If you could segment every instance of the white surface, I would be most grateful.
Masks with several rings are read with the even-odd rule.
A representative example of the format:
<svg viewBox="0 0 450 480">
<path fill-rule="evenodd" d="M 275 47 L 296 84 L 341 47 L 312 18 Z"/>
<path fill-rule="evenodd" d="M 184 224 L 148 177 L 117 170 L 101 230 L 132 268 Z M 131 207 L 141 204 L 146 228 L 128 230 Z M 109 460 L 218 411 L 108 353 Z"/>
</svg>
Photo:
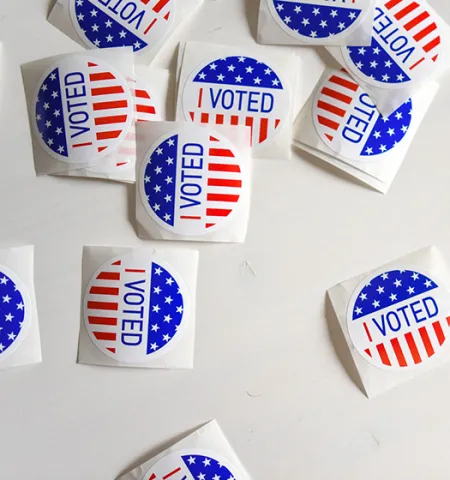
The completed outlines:
<svg viewBox="0 0 450 480">
<path fill-rule="evenodd" d="M 434 242 L 450 260 L 448 124 L 450 85 L 442 86 L 388 195 L 384 196 L 350 181 L 307 157 L 285 161 L 262 161 L 255 167 L 253 208 L 246 245 L 200 245 L 195 371 L 171 372 L 92 367 L 76 365 L 79 322 L 82 244 L 113 244 L 129 246 L 141 245 L 128 218 L 133 218 L 133 190 L 126 185 L 66 178 L 35 178 L 18 63 L 81 48 L 45 22 L 49 0 L 0 0 L 0 37 L 4 39 L 8 68 L 1 84 L 4 96 L 0 113 L 0 218 L 1 246 L 35 243 L 37 297 L 44 362 L 39 366 L 8 370 L 0 373 L 0 479 L 5 480 L 112 480 L 161 450 L 180 435 L 215 417 L 254 480 L 303 479 L 311 480 L 448 479 L 449 380 L 450 367 L 444 367 L 369 401 L 352 382 L 335 353 L 324 315 L 325 291 L 336 283 Z M 255 32 L 257 0 L 223 0 L 207 3 L 184 35 L 191 40 L 252 43 L 247 18 Z M 430 1 L 448 22 L 450 9 L 446 0 Z M 168 66 L 175 46 L 171 43 L 156 65 Z"/>
</svg>

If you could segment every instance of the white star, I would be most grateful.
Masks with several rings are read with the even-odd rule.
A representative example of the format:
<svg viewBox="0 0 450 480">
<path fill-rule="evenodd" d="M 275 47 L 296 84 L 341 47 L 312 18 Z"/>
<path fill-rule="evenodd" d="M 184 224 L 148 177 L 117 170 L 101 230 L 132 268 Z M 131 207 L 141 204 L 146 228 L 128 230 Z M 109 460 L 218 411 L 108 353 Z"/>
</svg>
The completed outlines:
<svg viewBox="0 0 450 480">
<path fill-rule="evenodd" d="M 191 456 L 191 457 L 188 458 L 188 461 L 190 465 L 195 464 L 195 458 Z"/>
<path fill-rule="evenodd" d="M 154 204 L 153 209 L 153 210 L 157 212 L 158 211 L 160 210 L 160 205 L 158 204 Z"/>
<path fill-rule="evenodd" d="M 392 65 L 392 61 L 388 60 L 386 61 L 385 62 L 385 67 L 390 68 Z"/>
<path fill-rule="evenodd" d="M 45 123 L 45 125 L 47 128 L 51 127 L 52 123 L 51 125 L 51 121 L 47 120 Z"/>
<path fill-rule="evenodd" d="M 167 194 L 164 199 L 165 199 L 166 202 L 168 202 L 172 201 L 172 196 L 171 196 Z"/>
<path fill-rule="evenodd" d="M 381 134 L 381 132 L 377 131 L 375 133 L 374 131 L 374 136 L 376 139 L 380 138 Z"/>
<path fill-rule="evenodd" d="M 234 72 L 235 68 L 235 66 L 233 65 L 229 65 L 228 67 L 228 71 L 233 72 Z"/>
<path fill-rule="evenodd" d="M 154 351 L 157 350 L 158 347 L 156 343 L 152 343 L 151 345 L 151 349 Z"/>
<path fill-rule="evenodd" d="M 159 312 L 161 308 L 158 306 L 160 305 L 156 305 L 152 307 L 152 311 L 157 313 Z"/>
<path fill-rule="evenodd" d="M 83 0 L 77 0 L 77 6 L 83 6 Z"/>
<path fill-rule="evenodd" d="M 160 275 L 162 272 L 161 268 L 158 267 L 156 268 L 154 273 L 157 275 Z"/>
<path fill-rule="evenodd" d="M 338 14 L 336 10 L 332 10 L 330 13 L 330 14 L 332 17 L 336 17 Z"/>
<path fill-rule="evenodd" d="M 358 49 L 358 54 L 363 55 L 365 54 L 366 50 L 364 47 L 362 47 Z"/>
<path fill-rule="evenodd" d="M 389 128 L 387 132 L 390 136 L 393 136 L 395 133 L 395 129 L 391 128 Z"/>
<path fill-rule="evenodd" d="M 414 272 L 411 278 L 415 281 L 416 280 L 420 277 L 419 276 L 416 272 Z"/>
<path fill-rule="evenodd" d="M 357 68 L 362 69 L 363 65 L 363 63 L 361 62 L 357 62 L 356 64 Z"/>
<path fill-rule="evenodd" d="M 345 23 L 341 22 L 338 24 L 338 28 L 341 30 L 345 29 Z"/>
<path fill-rule="evenodd" d="M 42 91 L 47 91 L 48 89 L 47 85 L 45 84 L 43 84 L 42 87 Z"/>
<path fill-rule="evenodd" d="M 144 181 L 145 183 L 149 183 L 150 181 L 150 176 L 145 176 Z"/>
<path fill-rule="evenodd" d="M 41 114 L 39 114 L 36 116 L 36 120 L 39 121 L 40 121 L 42 117 Z"/>
<path fill-rule="evenodd" d="M 21 301 L 21 303 L 17 304 L 17 308 L 18 310 L 22 310 L 24 309 L 24 305 Z"/>
<path fill-rule="evenodd" d="M 121 38 L 125 38 L 126 36 L 126 31 L 123 30 L 119 32 L 120 39 Z"/>
<path fill-rule="evenodd" d="M 48 103 L 44 103 L 43 109 L 44 108 L 46 110 L 48 110 L 50 107 Z"/>
<path fill-rule="evenodd" d="M 245 61 L 245 57 L 242 57 L 242 56 L 238 58 L 238 60 L 240 63 L 244 63 Z"/>
<path fill-rule="evenodd" d="M 318 8 L 314 8 L 312 13 L 316 16 L 320 14 L 320 9 Z"/>
<path fill-rule="evenodd" d="M 362 314 L 362 309 L 359 307 L 358 306 L 355 310 L 356 315 L 358 315 Z"/>
<path fill-rule="evenodd" d="M 216 70 L 217 66 L 215 63 L 213 63 L 209 66 L 211 70 Z"/>
<path fill-rule="evenodd" d="M 4 351 L 5 347 L 4 348 L 3 344 L 0 343 L 0 352 Z"/>
<path fill-rule="evenodd" d="M 155 332 L 156 332 L 160 329 L 159 325 L 155 324 L 151 326 L 151 330 Z"/>
<path fill-rule="evenodd" d="M 397 300 L 397 295 L 395 294 L 391 294 L 389 298 L 390 298 L 391 301 L 393 301 Z"/>
<path fill-rule="evenodd" d="M 157 193 L 161 192 L 161 186 L 157 185 L 154 187 L 154 191 Z"/>
<path fill-rule="evenodd" d="M 174 280 L 170 277 L 166 279 L 166 285 L 172 286 L 171 285 L 173 284 Z"/>
<path fill-rule="evenodd" d="M 111 42 L 113 41 L 113 37 L 112 35 L 108 35 L 106 38 L 107 42 Z"/>
<path fill-rule="evenodd" d="M 313 38 L 315 38 L 317 36 L 317 32 L 315 31 L 311 31 L 309 36 Z"/>
<path fill-rule="evenodd" d="M 372 155 L 373 153 L 373 149 L 371 147 L 367 147 L 365 153 L 369 155 Z"/>
<path fill-rule="evenodd" d="M 168 303 L 170 305 L 172 303 L 173 299 L 172 300 L 171 296 L 167 296 L 169 297 L 165 297 L 165 303 Z"/>
<path fill-rule="evenodd" d="M 356 13 L 352 12 L 349 13 L 349 18 L 352 20 L 356 18 Z"/>
<path fill-rule="evenodd" d="M 387 273 L 383 273 L 382 275 L 382 279 L 384 280 L 388 279 L 388 274 Z"/>
<path fill-rule="evenodd" d="M 402 132 L 405 133 L 407 132 L 408 128 L 406 125 L 403 125 L 401 128 Z"/>
<path fill-rule="evenodd" d="M 265 70 L 265 75 L 270 75 L 272 72 L 273 71 L 269 68 L 268 68 L 266 69 Z"/>
<path fill-rule="evenodd" d="M 172 165 L 174 161 L 174 159 L 170 157 L 169 156 L 166 160 L 166 162 L 168 165 Z"/>
<path fill-rule="evenodd" d="M 427 280 L 424 285 L 428 288 L 432 286 L 432 282 L 429 280 Z"/>
<path fill-rule="evenodd" d="M 243 78 L 244 77 L 238 76 L 236 77 L 235 78 L 235 79 L 237 83 L 241 83 Z"/>
<path fill-rule="evenodd" d="M 170 314 L 166 315 L 164 317 L 164 322 L 169 323 L 171 322 L 172 318 L 170 315 Z"/>
<path fill-rule="evenodd" d="M 167 342 L 170 340 L 170 336 L 168 334 L 164 334 L 166 335 L 163 335 L 163 339 L 166 343 Z"/>
<path fill-rule="evenodd" d="M 284 7 L 282 4 L 280 4 L 276 7 L 279 12 L 283 11 Z"/>
<path fill-rule="evenodd" d="M 53 113 L 53 114 L 55 117 L 59 117 L 60 115 L 60 110 L 55 110 Z"/>
<path fill-rule="evenodd" d="M 384 293 L 384 288 L 385 287 L 379 286 L 377 290 L 377 291 L 379 294 Z"/>
<path fill-rule="evenodd" d="M 84 15 L 80 13 L 80 14 L 77 15 L 77 17 L 80 22 L 84 20 Z"/>
<path fill-rule="evenodd" d="M 380 53 L 380 49 L 379 47 L 375 47 L 373 50 L 373 53 L 377 55 Z"/>
<path fill-rule="evenodd" d="M 382 76 L 382 80 L 384 81 L 388 81 L 390 77 L 388 76 L 390 75 L 385 74 Z"/>
<path fill-rule="evenodd" d="M 378 307 L 380 306 L 380 302 L 376 300 L 374 300 L 373 304 L 372 302 L 373 307 L 377 308 Z"/>
<path fill-rule="evenodd" d="M 380 145 L 379 149 L 381 152 L 385 152 L 387 149 L 388 148 L 384 145 Z"/>
<path fill-rule="evenodd" d="M 296 6 L 294 12 L 295 10 L 296 15 L 297 14 L 301 12 L 301 6 Z"/>
<path fill-rule="evenodd" d="M 367 299 L 367 294 L 365 293 L 361 293 L 360 297 L 359 297 L 362 301 Z"/>
<path fill-rule="evenodd" d="M 374 61 L 370 62 L 371 69 L 372 68 L 376 68 L 378 64 L 376 61 Z"/>
<path fill-rule="evenodd" d="M 109 28 L 113 25 L 112 24 L 111 20 L 107 20 L 105 23 L 105 25 L 108 29 Z"/>
<path fill-rule="evenodd" d="M 14 318 L 12 314 L 10 313 L 6 315 L 5 316 L 5 321 L 12 322 L 13 318 Z"/>
<path fill-rule="evenodd" d="M 291 17 L 287 16 L 284 18 L 284 22 L 287 24 L 291 23 Z"/>
<path fill-rule="evenodd" d="M 200 473 L 197 478 L 199 479 L 197 480 L 205 480 L 205 475 L 204 473 Z"/>
<path fill-rule="evenodd" d="M 396 279 L 394 282 L 394 284 L 397 288 L 402 285 L 402 284 L 401 280 Z"/>
<path fill-rule="evenodd" d="M 91 28 L 92 28 L 93 32 L 98 32 L 99 30 L 99 26 L 97 24 L 93 24 Z"/>
<path fill-rule="evenodd" d="M 403 81 L 404 77 L 403 74 L 398 74 L 397 76 L 397 80 L 399 81 Z"/>
<path fill-rule="evenodd" d="M 257 76 L 254 80 L 254 83 L 258 85 L 261 83 L 261 79 L 258 77 Z"/>
<path fill-rule="evenodd" d="M 246 72 L 249 73 L 253 73 L 253 69 L 254 71 L 253 67 L 249 66 L 250 67 L 246 67 Z"/>
<path fill-rule="evenodd" d="M 177 307 L 176 311 L 178 312 L 176 313 L 181 313 L 183 312 L 183 308 L 184 307 L 180 306 L 178 307 Z"/>
<path fill-rule="evenodd" d="M 164 220 L 166 221 L 170 221 L 171 217 L 171 215 L 169 214 L 165 214 L 164 216 Z"/>
<path fill-rule="evenodd" d="M 273 86 L 278 86 L 280 82 L 279 81 L 278 79 L 274 79 L 272 82 Z"/>
<path fill-rule="evenodd" d="M 156 288 L 155 286 L 153 292 L 156 294 L 160 294 L 161 292 L 161 288 L 157 286 Z"/>
<path fill-rule="evenodd" d="M 414 287 L 409 287 L 408 290 L 407 290 L 410 295 L 414 293 Z"/>
<path fill-rule="evenodd" d="M 134 49 L 137 50 L 141 47 L 141 46 L 140 42 L 136 41 L 133 45 Z"/>
<path fill-rule="evenodd" d="M 162 167 L 158 167 L 160 166 L 156 167 L 154 171 L 155 171 L 156 174 L 158 174 L 162 173 Z"/>
<path fill-rule="evenodd" d="M 62 154 L 63 153 L 64 153 L 65 148 L 63 147 L 65 146 L 59 146 L 58 149 L 58 153 Z"/>
<path fill-rule="evenodd" d="M 173 180 L 173 178 L 168 176 L 165 180 L 167 184 L 171 184 Z"/>
<path fill-rule="evenodd" d="M 10 340 L 14 340 L 16 337 L 17 336 L 13 333 L 9 334 L 8 335 L 8 339 Z"/>
<path fill-rule="evenodd" d="M 162 155 L 163 154 L 163 150 L 162 148 L 158 148 L 156 151 L 156 152 L 158 155 Z"/>
<path fill-rule="evenodd" d="M 93 42 L 96 47 L 99 47 L 101 42 L 99 41 L 101 40 L 95 39 L 94 42 Z"/>
<path fill-rule="evenodd" d="M 97 15 L 98 11 L 94 9 L 90 12 L 92 17 L 97 17 Z"/>
<path fill-rule="evenodd" d="M 175 144 L 173 139 L 169 139 L 167 143 L 168 143 L 168 146 L 174 146 L 174 144 Z"/>
<path fill-rule="evenodd" d="M 326 20 L 323 20 L 320 22 L 320 26 L 323 28 L 327 27 L 327 22 Z"/>
<path fill-rule="evenodd" d="M 7 277 L 4 277 L 0 279 L 0 284 L 6 285 L 8 280 Z"/>
<path fill-rule="evenodd" d="M 217 77 L 218 82 L 219 81 L 223 81 L 225 77 L 224 76 L 223 74 L 219 74 Z"/>
<path fill-rule="evenodd" d="M 302 23 L 304 26 L 310 25 L 309 24 L 310 22 L 308 18 L 303 18 Z"/>
</svg>

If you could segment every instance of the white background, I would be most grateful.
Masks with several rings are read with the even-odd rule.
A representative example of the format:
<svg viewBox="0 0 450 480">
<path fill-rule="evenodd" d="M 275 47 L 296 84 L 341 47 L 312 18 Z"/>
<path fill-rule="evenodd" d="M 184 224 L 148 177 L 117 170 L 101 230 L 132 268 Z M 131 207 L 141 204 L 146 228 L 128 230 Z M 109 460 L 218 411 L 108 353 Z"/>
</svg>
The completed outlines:
<svg viewBox="0 0 450 480">
<path fill-rule="evenodd" d="M 76 361 L 79 320 L 82 244 L 140 245 L 133 226 L 133 187 L 101 181 L 46 177 L 35 178 L 29 134 L 18 64 L 39 58 L 81 49 L 45 21 L 50 0 L 0 0 L 0 37 L 4 42 L 1 85 L 0 130 L 0 245 L 36 244 L 36 283 L 43 352 L 42 365 L 0 372 L 0 480 L 111 480 L 202 423 L 216 417 L 254 480 L 303 479 L 314 480 L 449 479 L 450 365 L 369 401 L 359 390 L 339 360 L 325 316 L 325 290 L 340 281 L 433 242 L 450 258 L 450 174 L 448 150 L 449 133 L 450 85 L 443 85 L 387 197 L 357 184 L 304 155 L 287 162 L 261 161 L 256 165 L 252 214 L 246 245 L 201 245 L 198 297 L 196 367 L 194 371 L 155 371 L 79 366 Z M 253 44 L 258 0 L 224 0 L 207 3 L 183 37 L 195 40 Z M 157 61 L 158 66 L 173 65 L 174 39 Z M 433 5 L 450 23 L 450 8 L 446 0 L 432 0 Z"/>
</svg>

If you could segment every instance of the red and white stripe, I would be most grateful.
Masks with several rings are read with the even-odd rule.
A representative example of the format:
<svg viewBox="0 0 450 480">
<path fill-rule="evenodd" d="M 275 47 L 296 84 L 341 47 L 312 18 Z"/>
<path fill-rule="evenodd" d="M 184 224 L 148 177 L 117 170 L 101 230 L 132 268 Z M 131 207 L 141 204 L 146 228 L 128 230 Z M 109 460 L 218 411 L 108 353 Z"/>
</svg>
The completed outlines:
<svg viewBox="0 0 450 480">
<path fill-rule="evenodd" d="M 443 320 L 437 320 L 431 323 L 428 323 L 416 330 L 412 330 L 404 334 L 392 338 L 381 343 L 374 342 L 366 323 L 364 325 L 369 347 L 365 349 L 365 354 L 374 359 L 380 360 L 385 366 L 406 367 L 417 364 L 420 364 L 428 358 L 432 357 L 442 346 L 446 339 L 446 332 L 450 323 L 450 316 Z"/>
<path fill-rule="evenodd" d="M 161 19 L 168 21 L 172 13 L 173 1 L 171 0 L 140 0 L 142 4 L 146 6 L 151 8 L 155 15 L 150 22 L 146 27 L 144 31 L 144 36 L 154 27 L 157 22 Z"/>
<path fill-rule="evenodd" d="M 402 25 L 404 29 L 425 52 L 425 56 L 414 63 L 409 69 L 412 70 L 415 68 L 427 58 L 431 58 L 434 62 L 437 59 L 441 42 L 437 24 L 429 12 L 426 2 L 410 0 L 386 0 L 385 7 L 394 18 Z"/>
</svg>

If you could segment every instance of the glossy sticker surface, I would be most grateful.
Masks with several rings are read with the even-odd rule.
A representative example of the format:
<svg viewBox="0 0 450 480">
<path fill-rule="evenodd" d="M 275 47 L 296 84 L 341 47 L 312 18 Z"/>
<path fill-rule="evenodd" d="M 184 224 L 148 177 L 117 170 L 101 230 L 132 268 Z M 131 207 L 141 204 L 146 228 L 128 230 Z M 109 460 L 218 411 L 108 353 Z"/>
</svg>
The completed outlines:
<svg viewBox="0 0 450 480">
<path fill-rule="evenodd" d="M 132 47 L 135 52 L 140 53 L 157 45 L 169 32 L 175 12 L 175 0 L 70 0 L 71 15 L 74 26 L 77 32 L 86 45 L 91 48 Z"/>
<path fill-rule="evenodd" d="M 142 165 L 139 181 L 141 199 L 150 217 L 159 225 L 171 232 L 182 235 L 201 235 L 220 228 L 238 209 L 243 187 L 248 188 L 243 178 L 243 170 L 239 153 L 230 141 L 211 129 L 187 123 L 184 128 L 168 134 L 157 140 L 149 150 Z"/>
<path fill-rule="evenodd" d="M 195 70 L 187 81 L 182 94 L 182 101 L 185 118 L 196 123 L 215 125 L 246 125 L 252 129 L 253 146 L 257 146 L 273 139 L 283 126 L 285 121 L 289 121 L 289 114 L 291 110 L 289 88 L 276 72 L 267 64 L 254 58 L 242 56 L 231 56 L 223 58 L 219 58 Z"/>
<path fill-rule="evenodd" d="M 346 63 L 353 74 L 371 85 L 384 88 L 402 88 L 414 82 L 422 81 L 432 74 L 440 59 L 441 45 L 441 37 L 438 20 L 426 1 L 420 0 L 416 1 L 408 0 L 383 0 L 376 9 L 371 46 L 367 47 L 347 47 L 342 50 Z"/>
<path fill-rule="evenodd" d="M 449 294 L 437 279 L 418 271 L 408 270 L 386 270 L 373 275 L 365 280 L 355 291 L 349 305 L 347 320 L 350 337 L 357 351 L 370 363 L 378 367 L 393 370 L 399 370 L 413 367 L 427 362 L 442 350 L 449 334 L 450 310 Z"/>
<path fill-rule="evenodd" d="M 133 252 L 113 259 L 105 263 L 90 280 L 85 294 L 84 309 L 85 325 L 92 341 L 102 353 L 120 362 L 127 363 L 143 363 L 169 351 L 179 339 L 187 323 L 186 314 L 189 300 L 187 289 L 182 279 L 173 267 L 151 255 L 140 252 Z"/>
<path fill-rule="evenodd" d="M 305 1 L 287 0 L 268 0 L 269 8 L 277 24 L 292 37 L 311 44 L 321 44 L 323 40 L 332 38 L 338 42 L 341 37 L 345 37 L 355 30 L 364 18 L 371 7 L 371 0 L 342 0 L 338 1 L 332 0 L 309 0 Z"/>
<path fill-rule="evenodd" d="M 316 130 L 323 143 L 345 158 L 362 161 L 371 161 L 382 160 L 385 154 L 389 152 L 402 142 L 411 125 L 413 110 L 412 100 L 407 101 L 389 116 L 383 117 L 379 112 L 367 93 L 347 74 L 342 71 L 335 70 L 330 72 L 319 87 L 312 107 L 313 111 L 313 119 Z"/>
<path fill-rule="evenodd" d="M 125 137 L 133 121 L 133 103 L 131 94 L 126 80 L 107 63 L 98 59 L 92 59 L 82 56 L 73 55 L 62 60 L 50 68 L 40 81 L 34 109 L 35 113 L 34 131 L 41 145 L 48 154 L 61 161 L 74 164 L 91 160 L 114 152 Z"/>
</svg>

